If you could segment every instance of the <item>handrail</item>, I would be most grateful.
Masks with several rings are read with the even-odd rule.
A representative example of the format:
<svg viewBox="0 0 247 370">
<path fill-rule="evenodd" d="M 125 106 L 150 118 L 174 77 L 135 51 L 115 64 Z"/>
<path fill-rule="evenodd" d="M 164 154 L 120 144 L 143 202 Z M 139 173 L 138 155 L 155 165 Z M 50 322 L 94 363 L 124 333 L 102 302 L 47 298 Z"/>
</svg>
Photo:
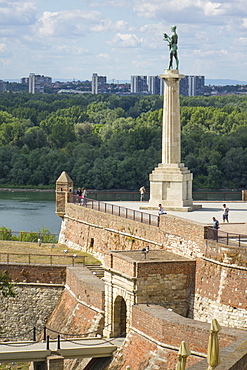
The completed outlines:
<svg viewBox="0 0 247 370">
<path fill-rule="evenodd" d="M 92 199 L 86 198 L 83 203 L 78 195 L 69 194 L 68 202 L 71 203 L 77 204 L 84 207 L 97 210 L 98 211 L 122 217 L 154 226 L 159 226 L 159 216 L 144 212 L 139 211 L 124 207 Z"/>
<path fill-rule="evenodd" d="M 30 254 L 18 253 L 0 252 L 0 263 L 4 263 L 8 264 L 13 263 L 19 263 L 23 264 L 24 263 L 29 265 L 32 264 L 53 265 L 70 265 L 74 266 L 75 265 L 75 261 L 77 258 L 78 263 L 83 263 L 81 264 L 85 265 L 85 262 L 86 256 L 79 256 L 75 254 L 73 255 L 63 254 L 65 255 L 59 254 Z M 54 262 L 55 257 L 56 258 L 64 259 L 64 262 L 70 261 L 72 262 L 66 263 L 54 263 Z M 42 257 L 42 262 L 38 261 L 38 257 Z M 45 262 L 44 260 L 46 257 L 49 261 L 50 262 Z M 18 256 L 15 259 L 14 256 Z"/>
<path fill-rule="evenodd" d="M 211 227 L 207 227 L 206 230 L 205 239 L 212 240 L 218 243 L 223 244 L 228 246 L 239 247 L 243 247 L 247 248 L 247 235 L 245 234 L 240 234 L 231 232 L 227 232 L 219 229 L 215 229 Z"/>
</svg>

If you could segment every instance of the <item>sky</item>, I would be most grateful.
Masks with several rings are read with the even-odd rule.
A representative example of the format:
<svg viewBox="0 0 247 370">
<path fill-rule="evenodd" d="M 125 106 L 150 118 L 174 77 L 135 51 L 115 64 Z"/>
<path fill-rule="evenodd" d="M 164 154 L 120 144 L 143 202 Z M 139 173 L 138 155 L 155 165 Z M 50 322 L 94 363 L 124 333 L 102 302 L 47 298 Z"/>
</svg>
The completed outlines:
<svg viewBox="0 0 247 370">
<path fill-rule="evenodd" d="M 57 79 L 91 80 L 93 72 L 106 77 L 108 82 L 130 80 L 130 75 L 161 75 L 169 65 L 169 48 L 163 38 L 164 33 L 171 34 L 171 25 L 177 25 L 178 40 L 179 72 L 186 75 L 203 75 L 208 79 L 229 79 L 247 81 L 247 11 L 246 0 L 219 0 L 215 2 L 206 0 L 35 0 L 31 1 L 17 0 L 0 0 L 0 79 L 7 80 L 27 77 L 31 73 L 42 74 Z"/>
</svg>

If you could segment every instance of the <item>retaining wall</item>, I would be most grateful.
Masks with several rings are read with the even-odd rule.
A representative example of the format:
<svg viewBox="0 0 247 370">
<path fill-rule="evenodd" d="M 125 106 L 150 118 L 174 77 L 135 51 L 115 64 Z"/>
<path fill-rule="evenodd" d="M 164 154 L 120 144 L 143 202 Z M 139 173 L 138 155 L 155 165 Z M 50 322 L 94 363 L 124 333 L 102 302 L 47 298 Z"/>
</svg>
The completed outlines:
<svg viewBox="0 0 247 370">
<path fill-rule="evenodd" d="M 193 320 L 184 318 L 157 305 L 138 305 L 133 307 L 132 320 L 131 329 L 122 348 L 116 354 L 112 362 L 107 370 L 125 370 L 126 366 L 130 366 L 132 370 L 148 370 L 159 369 L 174 370 L 177 360 L 180 343 L 184 340 L 190 348 L 192 355 L 188 357 L 186 369 L 198 362 L 198 369 L 205 369 L 201 365 L 201 361 L 206 357 L 208 340 L 210 331 L 210 324 L 203 323 Z M 235 330 L 226 328 L 222 328 L 219 335 L 220 348 L 226 348 L 238 341 L 244 344 L 245 338 L 245 332 L 240 330 Z"/>
</svg>

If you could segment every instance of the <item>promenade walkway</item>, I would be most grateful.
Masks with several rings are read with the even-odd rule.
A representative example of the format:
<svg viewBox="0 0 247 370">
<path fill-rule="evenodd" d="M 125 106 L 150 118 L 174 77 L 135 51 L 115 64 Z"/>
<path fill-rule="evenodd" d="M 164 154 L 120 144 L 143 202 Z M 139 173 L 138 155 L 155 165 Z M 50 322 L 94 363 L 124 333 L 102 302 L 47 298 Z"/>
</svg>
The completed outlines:
<svg viewBox="0 0 247 370">
<path fill-rule="evenodd" d="M 190 212 L 168 211 L 167 210 L 167 214 L 174 215 L 178 217 L 197 222 L 204 224 L 206 226 L 212 226 L 212 216 L 216 217 L 220 223 L 220 227 L 222 231 L 238 233 L 247 234 L 247 202 L 232 202 L 234 201 L 225 202 L 230 211 L 229 214 L 229 223 L 222 223 L 222 206 L 224 202 L 199 202 L 199 201 L 193 203 L 197 204 L 201 204 L 203 208 Z M 140 211 L 151 214 L 158 215 L 158 206 L 156 210 L 144 210 L 139 208 L 142 206 L 148 205 L 148 202 L 142 201 L 144 202 L 114 201 L 108 203 Z"/>
</svg>

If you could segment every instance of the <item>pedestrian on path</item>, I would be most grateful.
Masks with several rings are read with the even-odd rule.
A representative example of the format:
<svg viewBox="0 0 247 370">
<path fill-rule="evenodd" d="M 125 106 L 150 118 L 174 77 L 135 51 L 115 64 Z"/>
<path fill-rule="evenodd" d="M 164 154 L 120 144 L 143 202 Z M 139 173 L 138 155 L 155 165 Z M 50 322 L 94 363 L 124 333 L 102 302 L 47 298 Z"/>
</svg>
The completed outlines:
<svg viewBox="0 0 247 370">
<path fill-rule="evenodd" d="M 229 208 L 225 205 L 227 204 L 223 204 L 223 209 L 222 207 L 223 215 L 223 222 L 225 222 L 225 221 L 229 222 L 228 216 L 229 212 Z"/>
<path fill-rule="evenodd" d="M 144 186 L 143 186 L 139 189 L 140 195 L 140 201 L 143 201 L 144 199 L 144 197 L 146 190 Z"/>
</svg>

